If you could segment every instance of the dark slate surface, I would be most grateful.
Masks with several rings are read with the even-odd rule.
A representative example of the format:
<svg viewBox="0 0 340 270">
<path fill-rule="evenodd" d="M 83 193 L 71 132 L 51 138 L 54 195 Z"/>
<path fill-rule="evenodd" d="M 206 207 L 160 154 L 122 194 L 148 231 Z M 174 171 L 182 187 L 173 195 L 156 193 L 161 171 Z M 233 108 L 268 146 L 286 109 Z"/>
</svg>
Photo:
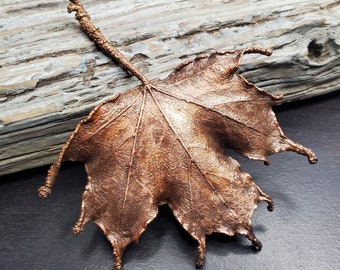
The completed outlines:
<svg viewBox="0 0 340 270">
<path fill-rule="evenodd" d="M 340 269 L 340 180 L 338 175 L 340 171 L 340 93 L 277 108 L 279 122 L 287 136 L 311 148 L 318 154 L 319 160 L 317 165 L 308 164 L 307 159 L 294 153 L 283 153 L 271 156 L 271 166 L 264 166 L 261 162 L 250 161 L 236 156 L 242 165 L 242 169 L 249 172 L 260 187 L 273 198 L 276 210 L 272 213 L 267 211 L 265 203 L 260 204 L 253 217 L 254 232 L 263 244 L 263 251 L 255 253 L 247 239 L 241 236 L 231 237 L 215 234 L 207 239 L 206 265 L 201 268 L 205 270 L 234 269 L 270 270 L 291 269 Z M 112 263 L 111 247 L 99 229 L 92 223 L 87 225 L 83 234 L 76 236 L 72 236 L 71 229 L 78 217 L 82 192 L 86 183 L 86 176 L 81 164 L 68 163 L 63 166 L 51 196 L 46 201 L 37 197 L 37 189 L 43 182 L 48 168 L 46 167 L 0 177 L 0 270 L 23 269 L 111 269 Z M 134 243 L 128 247 L 123 258 L 125 270 L 146 269 L 193 270 L 196 251 L 196 244 L 179 225 L 167 207 L 162 207 L 158 217 L 150 224 L 138 243 Z"/>
</svg>

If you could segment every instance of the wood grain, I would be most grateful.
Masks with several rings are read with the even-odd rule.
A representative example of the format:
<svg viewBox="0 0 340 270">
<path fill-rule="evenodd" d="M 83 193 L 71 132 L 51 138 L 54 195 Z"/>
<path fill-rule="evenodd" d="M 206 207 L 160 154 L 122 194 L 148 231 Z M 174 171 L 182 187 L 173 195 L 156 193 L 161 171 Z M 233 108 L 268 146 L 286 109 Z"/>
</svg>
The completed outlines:
<svg viewBox="0 0 340 270">
<path fill-rule="evenodd" d="M 340 1 L 282 1 L 167 1 L 163 0 L 145 1 L 83 1 L 94 22 L 110 40 L 149 78 L 164 77 L 181 62 L 198 54 L 215 50 L 233 49 L 255 45 L 274 49 L 272 57 L 256 56 L 246 56 L 241 71 L 246 78 L 269 91 L 283 93 L 286 101 L 302 99 L 339 89 L 340 81 Z M 77 21 L 66 12 L 67 1 L 61 0 L 1 1 L 0 23 L 0 174 L 5 174 L 45 164 L 52 162 L 78 121 L 86 115 L 90 109 L 104 99 L 118 92 L 127 91 L 139 82 L 118 67 L 99 51 L 95 47 L 81 31 Z"/>
</svg>

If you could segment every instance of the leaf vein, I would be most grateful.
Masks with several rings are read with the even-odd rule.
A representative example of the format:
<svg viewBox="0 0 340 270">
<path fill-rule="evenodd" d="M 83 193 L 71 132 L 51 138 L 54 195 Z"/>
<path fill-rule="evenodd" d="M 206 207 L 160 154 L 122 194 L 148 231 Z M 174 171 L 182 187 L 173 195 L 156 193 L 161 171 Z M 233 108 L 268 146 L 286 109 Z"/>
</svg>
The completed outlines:
<svg viewBox="0 0 340 270">
<path fill-rule="evenodd" d="M 155 87 L 154 88 L 155 90 L 161 93 L 171 97 L 179 100 L 184 101 L 191 104 L 196 105 L 204 109 L 204 110 L 208 110 L 218 114 L 223 117 L 225 117 L 236 123 L 246 127 L 259 134 L 268 137 L 266 136 L 275 137 L 274 135 L 264 133 L 253 127 L 248 125 L 247 124 L 240 121 L 227 115 L 226 115 L 215 109 L 207 107 L 204 105 L 194 101 L 195 100 L 186 99 L 172 94 L 161 90 Z"/>
<path fill-rule="evenodd" d="M 191 163 L 193 163 L 208 184 L 210 188 L 213 192 L 220 200 L 227 209 L 229 209 L 229 208 L 223 198 L 223 197 L 218 191 L 212 184 L 207 177 L 203 170 L 197 163 L 193 158 L 188 149 L 185 145 L 174 126 L 173 126 L 163 110 L 158 101 L 150 89 L 149 91 L 156 105 L 161 112 L 162 114 L 169 126 L 172 131 L 178 139 L 183 148 L 189 157 L 190 157 Z M 156 89 L 153 87 L 154 90 L 158 90 Z"/>
<path fill-rule="evenodd" d="M 125 188 L 123 203 L 120 213 L 118 229 L 119 228 L 121 227 L 122 219 L 122 215 L 123 215 L 127 200 L 129 189 L 131 177 L 133 161 L 135 156 L 138 137 L 138 133 L 140 128 L 141 121 L 142 119 L 145 106 L 146 92 L 144 87 L 143 92 L 143 97 L 141 106 L 135 130 L 133 135 L 134 137 L 129 164 L 128 169 L 127 177 L 126 181 Z"/>
<path fill-rule="evenodd" d="M 93 137 L 108 126 L 123 114 L 130 108 L 135 104 L 138 99 L 140 95 L 141 94 L 138 94 L 133 101 L 129 104 L 118 114 L 113 118 L 108 121 L 104 122 L 101 126 L 96 129 L 96 131 L 87 138 L 81 142 L 85 142 Z"/>
</svg>

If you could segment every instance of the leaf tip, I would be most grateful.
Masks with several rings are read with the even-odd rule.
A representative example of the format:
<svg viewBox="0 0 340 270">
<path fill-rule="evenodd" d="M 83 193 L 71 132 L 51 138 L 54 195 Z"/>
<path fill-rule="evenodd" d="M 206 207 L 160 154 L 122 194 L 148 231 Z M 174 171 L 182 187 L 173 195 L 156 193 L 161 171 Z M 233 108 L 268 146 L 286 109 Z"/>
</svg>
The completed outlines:
<svg viewBox="0 0 340 270">
<path fill-rule="evenodd" d="M 318 160 L 317 156 L 316 155 L 311 149 L 307 148 L 300 144 L 288 139 L 288 146 L 286 149 L 286 150 L 295 152 L 302 155 L 306 156 L 310 164 L 316 164 Z"/>
<path fill-rule="evenodd" d="M 51 188 L 50 188 L 45 185 L 44 185 L 40 187 L 39 187 L 38 191 L 39 193 L 39 197 L 43 198 L 47 198 L 51 193 Z"/>
<path fill-rule="evenodd" d="M 310 164 L 316 164 L 318 160 L 318 159 L 315 153 L 313 152 L 311 152 L 309 156 L 308 154 L 308 160 Z"/>
<path fill-rule="evenodd" d="M 268 202 L 267 210 L 270 212 L 273 212 L 274 210 L 274 204 L 271 200 L 271 202 Z"/>
</svg>

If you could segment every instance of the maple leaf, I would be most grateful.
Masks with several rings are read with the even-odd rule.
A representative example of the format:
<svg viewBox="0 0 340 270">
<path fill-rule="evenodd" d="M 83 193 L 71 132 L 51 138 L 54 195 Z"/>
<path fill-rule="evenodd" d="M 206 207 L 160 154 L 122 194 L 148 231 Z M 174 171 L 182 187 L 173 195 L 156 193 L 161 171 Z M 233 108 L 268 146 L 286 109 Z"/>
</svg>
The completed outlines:
<svg viewBox="0 0 340 270">
<path fill-rule="evenodd" d="M 39 189 L 40 196 L 45 197 L 49 194 L 62 162 L 67 160 L 84 162 L 88 178 L 88 182 L 83 193 L 80 217 L 72 230 L 76 234 L 80 233 L 87 222 L 93 221 L 100 227 L 113 246 L 114 262 L 114 269 L 121 269 L 122 265 L 121 258 L 126 246 L 137 239 L 156 216 L 160 205 L 168 204 L 176 218 L 183 227 L 198 243 L 197 267 L 204 263 L 205 243 L 206 236 L 215 232 L 223 233 L 230 236 L 237 234 L 245 235 L 257 249 L 261 250 L 261 243 L 254 235 L 251 223 L 251 217 L 259 202 L 264 201 L 268 203 L 268 210 L 273 211 L 273 201 L 253 181 L 249 174 L 241 171 L 239 163 L 231 157 L 224 154 L 225 148 L 230 148 L 250 159 L 261 160 L 268 164 L 268 155 L 288 150 L 306 155 L 311 163 L 316 163 L 316 156 L 312 151 L 292 141 L 285 136 L 279 126 L 271 106 L 281 102 L 282 96 L 273 95 L 248 82 L 237 72 L 243 55 L 249 53 L 258 53 L 270 55 L 270 51 L 254 47 L 240 50 L 216 52 L 209 55 L 202 55 L 177 67 L 175 71 L 163 80 L 148 80 L 128 63 L 121 55 L 104 40 L 99 30 L 93 26 L 88 15 L 78 1 L 72 1 L 68 11 L 77 11 L 76 15 L 85 31 L 103 51 L 110 55 L 142 81 L 142 85 L 111 98 L 96 107 L 87 118 L 80 122 L 61 151 L 55 163 L 51 166 L 44 186 Z"/>
</svg>

